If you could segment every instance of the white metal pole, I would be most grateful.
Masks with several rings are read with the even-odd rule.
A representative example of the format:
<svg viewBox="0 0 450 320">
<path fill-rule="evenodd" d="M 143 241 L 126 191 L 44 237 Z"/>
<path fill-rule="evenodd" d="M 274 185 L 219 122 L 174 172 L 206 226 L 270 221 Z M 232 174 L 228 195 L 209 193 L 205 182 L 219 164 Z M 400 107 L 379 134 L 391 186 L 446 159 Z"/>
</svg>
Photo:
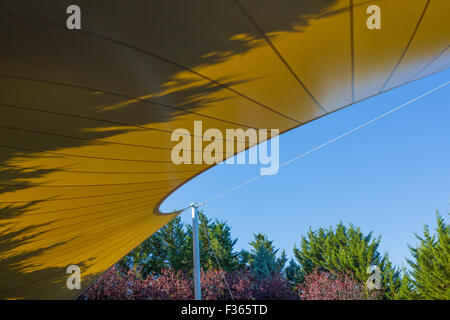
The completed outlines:
<svg viewBox="0 0 450 320">
<path fill-rule="evenodd" d="M 199 242 L 198 219 L 198 205 L 194 201 L 191 205 L 192 211 L 192 227 L 193 249 L 194 273 L 194 286 L 195 300 L 201 300 L 201 293 L 200 270 L 200 265 Z"/>
</svg>

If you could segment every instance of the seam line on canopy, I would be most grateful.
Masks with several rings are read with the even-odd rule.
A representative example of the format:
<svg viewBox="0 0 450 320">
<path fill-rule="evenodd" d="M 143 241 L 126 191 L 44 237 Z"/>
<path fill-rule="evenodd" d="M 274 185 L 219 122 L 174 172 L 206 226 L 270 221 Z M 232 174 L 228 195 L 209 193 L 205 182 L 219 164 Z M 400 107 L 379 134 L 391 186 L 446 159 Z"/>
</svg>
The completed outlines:
<svg viewBox="0 0 450 320">
<path fill-rule="evenodd" d="M 160 60 L 196 75 L 227 90 L 252 102 L 259 106 L 264 108 L 285 118 L 298 123 L 302 123 L 301 121 L 294 119 L 252 98 L 218 81 L 189 68 L 169 59 L 152 52 L 146 50 L 124 42 L 122 41 L 107 37 L 107 36 L 88 31 L 82 29 L 80 30 L 76 30 L 76 32 L 107 41 L 145 54 L 154 58 Z M 49 21 L 45 21 L 39 20 L 33 17 L 29 17 L 25 16 L 17 15 L 5 12 L 0 12 L 0 13 L 9 17 L 15 18 L 19 18 L 33 21 L 53 26 L 62 29 L 66 29 L 66 27 L 56 23 Z"/>
<path fill-rule="evenodd" d="M 151 210 L 152 198 L 149 198 L 144 206 L 144 202 L 130 204 L 126 206 L 122 206 L 105 209 L 100 210 L 76 216 L 67 217 L 59 218 L 55 218 L 54 222 L 63 221 L 74 219 L 85 216 L 105 212 L 109 213 L 97 216 L 97 215 L 81 221 L 75 223 L 65 224 L 50 230 L 46 230 L 45 232 L 50 232 L 58 230 L 62 230 L 97 220 L 106 218 L 107 219 L 99 223 L 103 226 L 111 226 L 110 222 L 113 222 L 112 226 L 121 224 L 123 221 L 127 221 L 131 215 L 124 212 L 120 209 L 135 210 L 143 210 L 147 209 L 150 213 Z M 54 239 L 63 236 L 67 234 L 67 232 L 63 232 L 61 233 L 57 233 L 40 240 L 40 241 L 45 240 Z M 96 225 L 91 225 L 86 228 L 96 227 Z M 8 251 L 8 253 L 12 253 L 15 251 Z"/>
<path fill-rule="evenodd" d="M 163 190 L 167 188 L 171 188 L 170 184 L 169 186 L 153 188 L 136 190 L 123 192 L 113 193 L 104 194 L 98 195 L 85 196 L 75 197 L 66 198 L 44 199 L 25 200 L 17 201 L 10 201 L 12 202 L 6 201 L 7 202 L 0 201 L 0 204 L 4 204 L 25 203 L 37 203 L 53 201 L 75 200 L 80 199 L 85 199 L 98 198 L 112 196 L 134 193 L 136 193 L 149 191 L 156 190 Z"/>
<path fill-rule="evenodd" d="M 148 105 L 163 107 L 172 109 L 190 114 L 192 114 L 214 120 L 238 126 L 249 128 L 254 128 L 249 126 L 231 121 L 218 118 L 211 116 L 206 115 L 182 108 L 169 105 L 149 100 L 123 94 L 101 89 L 93 88 L 88 87 L 75 84 L 68 83 L 57 81 L 48 80 L 17 76 L 14 75 L 0 74 L 0 77 L 32 81 L 62 86 L 71 87 L 84 90 L 95 91 L 104 93 L 110 95 L 120 97 L 145 103 L 150 104 Z M 150 130 L 167 131 L 150 128 L 145 128 Z"/>
<path fill-rule="evenodd" d="M 105 214 L 81 221 L 75 223 L 67 224 L 61 226 L 50 230 L 45 230 L 46 233 L 71 227 L 84 224 L 88 222 L 94 221 L 99 219 L 108 218 L 108 220 L 102 222 L 102 226 L 106 226 L 111 227 L 110 222 L 114 222 L 112 226 L 121 224 L 122 221 L 126 221 L 130 216 L 128 215 L 124 215 L 123 211 L 117 211 L 117 209 L 122 209 L 127 208 L 127 210 L 140 210 L 134 212 L 141 212 L 146 209 L 150 211 L 150 207 L 152 202 L 148 202 L 153 199 L 149 198 L 145 206 L 141 205 L 145 202 L 135 203 L 131 205 L 110 208 L 96 211 L 81 215 L 61 218 L 59 218 L 54 222 L 74 219 L 85 216 L 91 214 L 101 213 L 108 211 L 108 214 Z M 63 236 L 71 235 L 71 232 L 65 232 L 53 234 L 44 238 L 34 241 L 34 243 L 45 241 Z M 0 253 L 5 252 L 9 254 L 13 254 L 21 251 L 17 250 L 13 251 L 1 250 L 0 248 Z M 91 225 L 86 228 L 96 227 L 98 225 Z M 34 236 L 39 236 L 39 233 Z M 76 228 L 74 232 L 77 232 Z"/>
<path fill-rule="evenodd" d="M 424 17 L 431 0 L 427 0 L 427 1 L 419 19 L 410 38 L 406 46 L 399 59 L 391 73 L 382 87 L 379 92 L 382 92 L 393 76 L 406 54 L 411 45 Z"/>
<path fill-rule="evenodd" d="M 117 174 L 121 175 L 122 174 L 141 175 L 146 174 L 158 174 L 179 173 L 183 173 L 198 172 L 198 170 L 189 170 L 167 171 L 138 171 L 134 172 L 130 171 L 131 172 L 119 171 L 92 171 L 72 170 L 56 168 L 30 167 L 26 167 L 16 166 L 12 165 L 0 164 L 0 168 L 3 167 L 19 169 L 24 170 L 33 170 L 40 171 L 59 172 L 76 173 L 87 174 L 113 174 L 113 175 Z"/>
<path fill-rule="evenodd" d="M 132 237 L 130 237 L 128 233 L 122 238 L 116 244 L 108 248 L 113 248 L 115 249 L 110 252 L 114 252 L 114 250 L 117 250 L 115 245 L 120 244 L 123 246 L 123 241 L 127 239 L 131 238 L 131 240 L 127 242 L 124 243 L 127 244 L 131 244 L 134 242 Z M 46 295 L 49 291 L 47 291 L 39 294 L 31 298 L 33 300 L 40 296 Z M 98 261 L 99 264 L 109 258 L 111 254 L 105 254 L 105 258 Z M 91 283 L 95 281 L 99 277 L 104 273 L 102 272 L 99 276 L 95 277 L 96 278 L 83 288 L 87 289 Z M 138 246 L 135 246 L 129 251 L 121 257 L 121 259 L 117 260 L 118 261 L 122 259 L 126 256 L 126 255 L 137 247 Z M 109 269 L 113 264 L 115 264 L 116 259 L 114 259 L 113 262 L 107 264 L 108 266 L 109 267 L 105 269 L 105 271 Z M 59 273 L 55 273 L 50 277 L 46 277 L 41 280 L 43 280 L 51 278 L 61 273 L 62 272 L 57 272 Z M 139 231 L 143 231 L 147 229 L 147 226 L 144 225 L 143 227 L 138 229 Z M 74 296 L 76 297 L 82 294 L 82 292 L 77 294 Z M 93 252 L 95 250 L 91 250 L 89 253 Z M 67 276 L 63 274 L 62 277 L 63 277 Z"/>
<path fill-rule="evenodd" d="M 143 197 L 141 195 L 140 197 L 136 197 L 123 199 L 99 203 L 92 205 L 90 205 L 75 207 L 60 209 L 56 210 L 48 211 L 33 213 L 29 213 L 28 216 L 35 216 L 39 215 L 50 214 L 59 212 L 75 210 L 89 208 L 98 207 L 102 207 L 102 206 L 116 203 L 124 201 L 133 200 L 138 199 Z"/>
<path fill-rule="evenodd" d="M 203 153 L 203 150 L 175 149 L 177 148 L 142 145 L 125 143 L 113 141 L 109 141 L 100 139 L 83 137 L 79 136 L 67 135 L 49 132 L 31 129 L 15 127 L 11 126 L 4 125 L 0 125 L 0 129 L 1 128 L 12 130 L 21 131 L 29 133 L 45 135 L 76 140 L 91 141 L 106 144 L 110 144 L 123 146 L 140 148 L 153 149 L 173 151 L 179 151 L 183 150 L 185 152 L 198 152 Z M 216 151 L 215 152 L 223 154 L 229 154 L 229 152 L 223 151 Z M 225 139 L 218 139 L 218 141 L 229 141 Z M 243 142 L 247 145 L 250 145 L 249 141 Z M 236 142 L 241 142 L 240 140 Z M 255 144 L 250 146 L 257 145 Z"/>
<path fill-rule="evenodd" d="M 89 212 L 74 216 L 60 218 L 58 221 L 63 220 L 67 220 L 74 219 L 76 218 L 94 214 L 103 212 L 108 211 L 115 211 L 119 209 L 123 209 L 125 208 L 128 210 L 133 207 L 137 205 L 141 205 L 145 204 L 148 209 L 151 210 L 150 206 L 154 201 L 157 197 L 153 198 L 146 198 L 146 200 L 116 207 L 98 210 Z M 142 197 L 137 197 L 133 199 L 127 199 L 123 201 L 126 201 L 134 200 L 138 199 L 142 199 Z M 137 208 L 132 209 L 136 211 Z"/>
<path fill-rule="evenodd" d="M 420 74 L 424 71 L 437 60 L 448 50 L 449 46 L 448 44 L 446 48 L 445 48 L 436 56 L 428 63 L 421 69 L 410 78 L 409 79 L 408 81 L 410 81 L 416 77 L 416 76 Z"/>
<path fill-rule="evenodd" d="M 27 282 L 23 285 L 11 288 L 8 288 L 4 290 L 0 290 L 0 293 L 8 292 L 17 289 L 45 280 L 50 279 L 58 275 L 62 274 L 63 277 L 65 277 L 65 270 L 61 270 L 63 271 L 58 271 L 48 276 Z M 123 245 L 123 241 L 130 238 L 129 234 L 126 233 L 123 237 L 119 238 L 117 242 L 113 245 L 108 248 L 109 249 L 115 249 L 116 245 L 121 244 Z M 143 224 L 142 228 L 138 228 L 139 231 L 146 229 L 147 225 Z M 95 249 L 84 253 L 89 254 L 95 251 Z M 127 244 L 134 242 L 132 238 Z M 31 299 L 46 293 L 45 291 L 45 293 L 41 293 Z M 105 252 L 104 249 L 103 251 L 99 251 L 101 252 Z M 110 255 L 106 255 L 107 258 Z M 96 262 L 98 263 L 102 260 L 98 261 Z M 134 224 L 134 220 L 132 220 L 133 222 Z M 106 259 L 101 259 L 104 260 Z"/>
<path fill-rule="evenodd" d="M 350 2 L 349 7 L 350 5 L 350 35 L 351 65 L 351 80 L 352 102 L 356 101 L 355 100 L 355 60 L 354 31 L 354 5 L 353 0 L 349 0 Z"/>
<path fill-rule="evenodd" d="M 155 160 L 133 159 L 115 158 L 99 157 L 95 156 L 79 155 L 69 154 L 57 152 L 47 151 L 35 149 L 26 148 L 14 146 L 4 145 L 0 144 L 0 147 L 3 148 L 14 149 L 23 151 L 27 151 L 39 153 L 46 153 L 58 156 L 63 157 L 67 156 L 72 157 L 84 158 L 101 160 L 122 161 L 134 162 L 155 163 L 173 163 L 172 161 L 166 160 Z"/>
<path fill-rule="evenodd" d="M 286 68 L 300 85 L 315 103 L 325 114 L 327 111 L 319 102 L 309 90 L 303 82 L 292 68 L 287 61 L 275 46 L 256 21 L 244 7 L 240 3 L 238 0 L 232 0 L 240 9 L 249 21 L 257 30 L 268 44 L 279 59 Z"/>
<path fill-rule="evenodd" d="M 161 182 L 172 181 L 176 181 L 186 179 L 184 178 L 175 178 L 177 179 L 155 180 L 153 181 L 135 182 L 120 183 L 114 184 L 108 184 L 86 185 L 39 185 L 17 184 L 6 184 L 0 183 L 0 186 L 17 187 L 21 188 L 22 187 L 31 187 L 36 188 L 45 187 L 50 188 L 54 187 L 58 188 L 71 187 L 77 188 L 75 187 L 100 187 L 117 186 L 128 185 L 147 184 Z"/>
<path fill-rule="evenodd" d="M 47 113 L 56 115 L 82 119 L 85 120 L 95 121 L 107 123 L 116 125 L 134 127 L 142 130 L 143 131 L 155 131 L 172 134 L 173 131 L 155 128 L 148 127 L 135 124 L 103 119 L 90 117 L 79 115 L 48 110 L 30 107 L 21 106 L 8 104 L 0 104 L 0 108 L 2 107 L 11 108 L 36 112 Z M 190 135 L 181 133 L 179 135 L 196 137 L 201 138 L 205 138 L 204 136 Z M 257 130 L 257 128 L 246 126 L 242 126 L 244 127 L 253 129 Z M 231 141 L 226 139 L 217 139 L 220 141 Z M 24 78 L 23 80 L 30 80 L 35 81 L 35 79 L 28 79 Z M 238 142 L 242 142 L 241 140 L 235 140 Z M 1 78 L 6 76 L 0 75 Z"/>
</svg>

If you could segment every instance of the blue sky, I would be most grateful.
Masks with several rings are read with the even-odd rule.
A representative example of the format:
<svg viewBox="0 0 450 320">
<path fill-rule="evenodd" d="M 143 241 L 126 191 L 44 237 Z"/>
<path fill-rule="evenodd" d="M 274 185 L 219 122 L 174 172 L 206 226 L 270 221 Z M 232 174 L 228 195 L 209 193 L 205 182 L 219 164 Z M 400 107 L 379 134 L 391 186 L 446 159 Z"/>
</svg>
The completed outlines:
<svg viewBox="0 0 450 320">
<path fill-rule="evenodd" d="M 306 233 L 309 227 L 315 228 L 333 226 L 339 222 L 352 223 L 366 232 L 373 231 L 376 236 L 381 235 L 381 253 L 388 252 L 393 263 L 400 267 L 407 266 L 405 258 L 410 256 L 407 244 L 417 244 L 414 233 L 421 233 L 424 224 L 435 227 L 435 213 L 438 209 L 448 222 L 450 191 L 450 84 L 394 113 L 281 169 L 276 175 L 266 176 L 206 205 L 202 208 L 209 217 L 225 220 L 232 226 L 232 234 L 239 239 L 235 249 L 248 248 L 254 233 L 261 232 L 267 234 L 277 247 L 286 249 L 287 256 L 292 257 L 294 244 L 300 242 L 300 236 Z M 450 69 L 393 90 L 312 122 L 280 136 L 280 163 L 288 160 L 410 100 L 450 80 Z M 166 212 L 186 206 L 193 201 L 202 202 L 259 174 L 259 165 L 218 165 L 188 183 L 171 195 L 160 208 Z M 182 216 L 184 221 L 190 222 L 190 212 L 186 211 Z"/>
</svg>

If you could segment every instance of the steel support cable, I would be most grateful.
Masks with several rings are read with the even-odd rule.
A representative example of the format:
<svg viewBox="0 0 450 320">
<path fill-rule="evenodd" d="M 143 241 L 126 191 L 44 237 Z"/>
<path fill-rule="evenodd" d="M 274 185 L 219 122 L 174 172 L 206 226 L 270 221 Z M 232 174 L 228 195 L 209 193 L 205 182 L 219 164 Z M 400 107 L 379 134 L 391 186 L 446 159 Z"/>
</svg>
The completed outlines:
<svg viewBox="0 0 450 320">
<path fill-rule="evenodd" d="M 300 158 L 317 150 L 322 148 L 328 144 L 340 139 L 349 134 L 360 129 L 368 124 L 388 115 L 388 114 L 406 106 L 407 105 L 424 97 L 444 87 L 450 83 L 447 82 L 411 100 L 404 104 L 399 107 L 395 108 L 388 112 L 362 125 L 347 132 L 340 136 L 330 140 L 327 142 L 304 153 L 297 157 L 286 162 L 279 166 L 280 167 L 284 166 Z M 208 203 L 240 188 L 262 177 L 260 176 L 256 176 L 240 184 L 205 201 L 198 204 L 198 208 L 199 207 Z M 363 101 L 376 96 L 380 94 L 377 93 L 369 97 L 359 100 L 335 110 L 334 112 L 340 111 L 345 108 Z M 382 92 L 385 93 L 399 87 L 411 83 L 427 76 L 423 76 L 423 77 L 389 89 Z M 192 207 L 190 205 L 179 210 L 181 212 Z M 448 67 L 441 70 L 431 73 L 436 74 L 440 72 L 444 71 L 448 69 Z M 321 117 L 313 119 L 314 120 L 321 118 Z"/>
<path fill-rule="evenodd" d="M 376 121 L 381 119 L 389 115 L 394 112 L 399 110 L 416 101 L 446 86 L 450 83 L 449 80 L 433 89 L 399 106 L 394 108 L 389 111 L 366 122 L 322 144 L 287 161 L 278 166 L 281 168 L 305 156 L 325 147 L 326 146 L 343 138 L 348 135 L 365 127 L 371 124 Z M 198 204 L 199 207 L 219 198 L 240 188 L 262 177 L 262 175 L 258 175 L 234 187 L 223 192 L 218 194 L 210 199 Z"/>
<path fill-rule="evenodd" d="M 447 66 L 439 70 L 432 73 L 410 81 L 404 83 L 385 90 L 381 93 L 384 93 L 391 91 L 400 87 L 422 79 L 429 76 L 445 71 L 449 68 L 448 64 Z M 362 99 L 353 102 L 334 110 L 328 114 L 334 113 L 356 104 L 364 101 L 374 97 L 380 94 L 380 93 L 377 93 Z M 257 176 L 229 190 L 230 192 L 240 188 L 241 187 L 256 180 L 260 178 L 260 176 Z M 206 201 L 199 203 L 198 206 L 204 205 L 208 202 L 213 200 L 222 195 L 221 194 Z M 321 118 L 326 115 L 322 115 L 307 122 L 307 123 Z M 192 207 L 190 205 L 179 210 L 181 212 Z M 448 85 L 448 82 L 434 89 L 436 90 L 444 86 Z M 432 93 L 432 91 L 425 93 L 425 95 Z"/>
<path fill-rule="evenodd" d="M 235 300 L 231 290 L 229 284 L 227 280 L 223 269 L 221 266 L 217 256 L 213 247 L 210 240 L 209 233 L 207 225 L 202 224 L 202 225 L 205 230 L 205 234 L 206 234 L 209 245 L 210 251 L 212 252 L 216 262 L 221 272 L 224 282 L 226 285 L 231 298 L 233 299 L 231 300 Z"/>
</svg>

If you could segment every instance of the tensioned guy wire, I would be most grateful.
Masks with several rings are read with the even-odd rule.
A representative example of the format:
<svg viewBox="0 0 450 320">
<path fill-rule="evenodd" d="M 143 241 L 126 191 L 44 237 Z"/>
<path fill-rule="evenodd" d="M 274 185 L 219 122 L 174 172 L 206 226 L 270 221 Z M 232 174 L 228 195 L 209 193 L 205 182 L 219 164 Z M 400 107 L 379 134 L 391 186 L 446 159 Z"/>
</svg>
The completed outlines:
<svg viewBox="0 0 450 320">
<path fill-rule="evenodd" d="M 389 111 L 366 122 L 324 143 L 285 162 L 281 164 L 278 168 L 281 168 L 293 162 L 326 146 L 343 138 L 348 135 L 357 131 L 387 116 L 394 112 L 399 110 L 416 101 L 448 85 L 450 81 L 445 82 L 447 83 L 442 84 L 435 88 L 399 106 L 394 108 Z M 236 186 L 216 195 L 213 197 L 205 201 L 198 204 L 198 208 L 199 207 L 217 199 L 226 195 L 256 180 L 262 177 L 262 175 L 258 175 Z"/>
<path fill-rule="evenodd" d="M 223 269 L 220 264 L 219 260 L 213 247 L 210 240 L 209 235 L 208 226 L 206 225 L 202 225 L 204 226 L 206 235 L 210 250 L 213 254 L 217 265 L 222 275 L 224 282 L 225 283 L 229 293 L 232 300 L 235 300 L 231 290 L 228 282 L 226 279 L 226 277 Z"/>
</svg>

